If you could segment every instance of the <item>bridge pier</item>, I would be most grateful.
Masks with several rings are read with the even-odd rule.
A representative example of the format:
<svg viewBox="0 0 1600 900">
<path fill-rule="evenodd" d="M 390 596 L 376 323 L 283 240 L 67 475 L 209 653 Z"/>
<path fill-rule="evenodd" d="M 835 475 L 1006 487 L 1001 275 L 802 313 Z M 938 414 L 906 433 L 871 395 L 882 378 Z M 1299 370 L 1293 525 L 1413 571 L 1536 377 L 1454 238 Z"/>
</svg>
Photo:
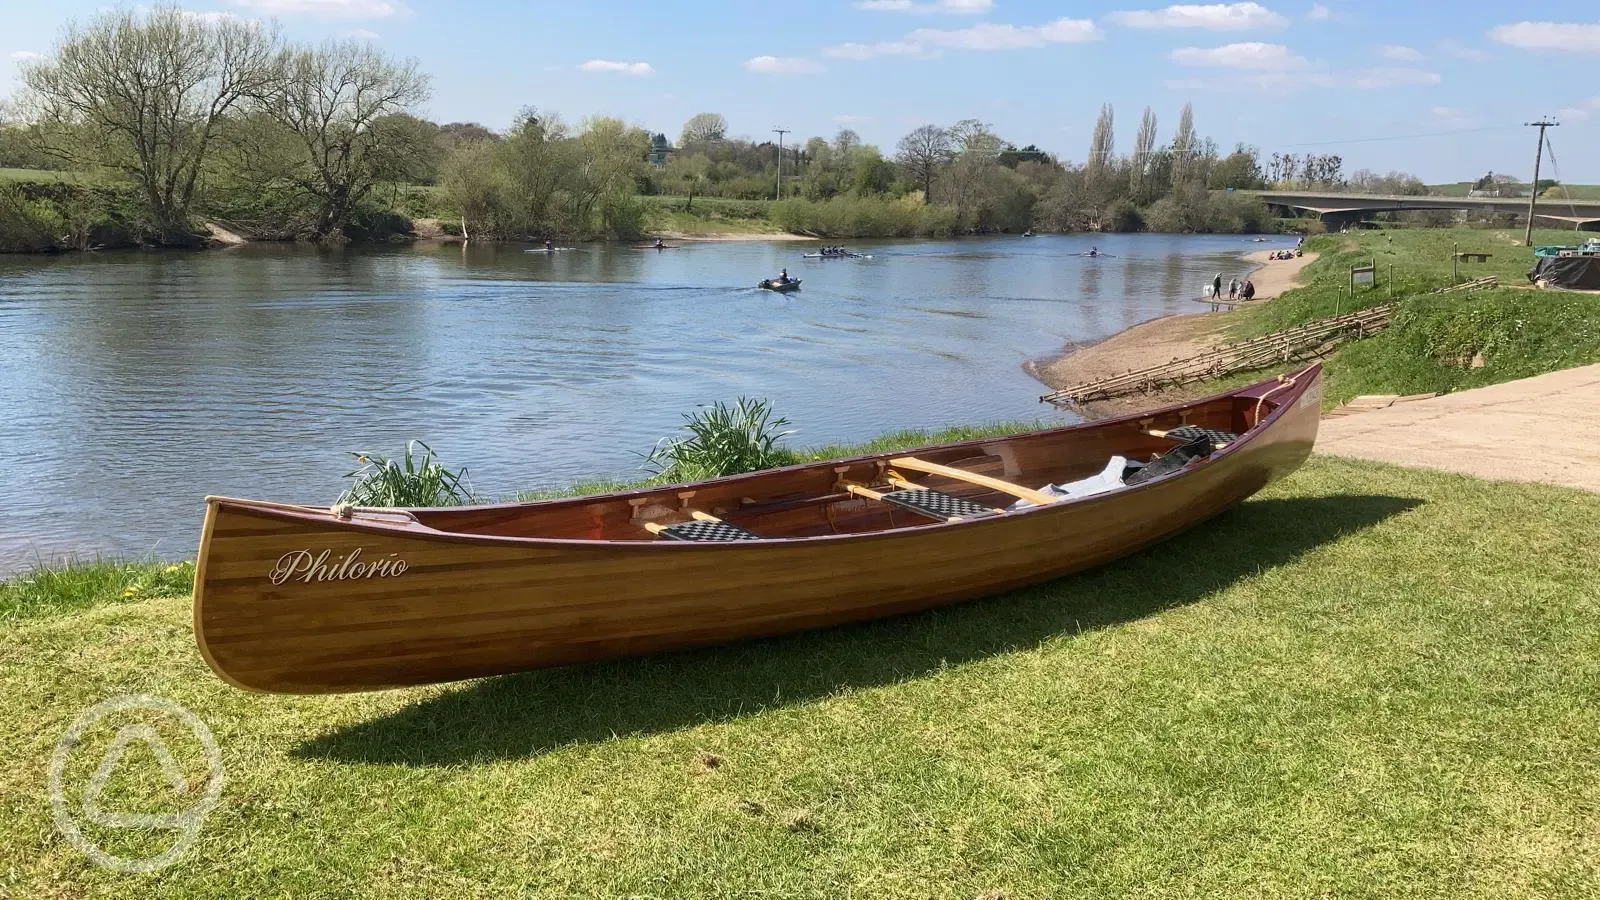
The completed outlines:
<svg viewBox="0 0 1600 900">
<path fill-rule="evenodd" d="M 1363 211 L 1342 210 L 1339 211 L 1321 213 L 1320 218 L 1326 230 L 1330 232 L 1337 232 L 1348 226 L 1355 229 L 1363 220 Z"/>
</svg>

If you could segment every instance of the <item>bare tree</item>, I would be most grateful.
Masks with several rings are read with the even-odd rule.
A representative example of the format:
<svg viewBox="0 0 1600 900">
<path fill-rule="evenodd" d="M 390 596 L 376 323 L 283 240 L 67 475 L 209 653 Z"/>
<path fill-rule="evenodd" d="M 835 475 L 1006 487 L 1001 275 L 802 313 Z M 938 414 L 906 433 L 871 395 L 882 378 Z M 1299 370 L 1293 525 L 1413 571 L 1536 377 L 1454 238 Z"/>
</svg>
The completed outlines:
<svg viewBox="0 0 1600 900">
<path fill-rule="evenodd" d="M 205 20 L 173 6 L 145 12 L 124 9 L 103 13 L 85 26 L 71 25 L 50 57 L 24 67 L 25 101 L 50 153 L 76 167 L 106 167 L 126 174 L 138 185 L 159 240 L 164 243 L 193 243 L 191 211 L 200 176 L 222 119 L 244 98 L 265 92 L 274 78 L 277 36 L 261 25 L 228 18 Z"/>
<path fill-rule="evenodd" d="M 923 191 L 925 196 L 929 196 L 934 182 L 941 168 L 949 162 L 953 156 L 951 134 L 945 129 L 932 124 L 919 127 L 901 139 L 897 146 L 896 162 L 910 174 Z"/>
<path fill-rule="evenodd" d="M 1115 145 L 1114 110 L 1111 104 L 1106 103 L 1101 108 L 1092 137 L 1086 167 L 1092 178 L 1100 175 L 1114 163 Z"/>
<path fill-rule="evenodd" d="M 727 121 L 722 115 L 708 112 L 695 115 L 684 125 L 680 136 L 679 147 L 685 147 L 691 144 L 725 140 L 728 129 Z"/>
<path fill-rule="evenodd" d="M 266 97 L 265 109 L 282 126 L 294 134 L 303 154 L 291 167 L 289 179 L 314 205 L 313 232 L 319 237 L 339 237 L 361 203 L 379 184 L 406 179 L 410 162 L 422 157 L 432 136 L 424 130 L 408 127 L 418 121 L 403 113 L 429 97 L 428 79 L 417 70 L 415 61 L 393 62 L 368 44 L 348 40 L 291 52 L 283 60 L 283 77 Z"/>
<path fill-rule="evenodd" d="M 1149 201 L 1149 194 L 1153 193 L 1148 175 L 1152 164 L 1157 135 L 1157 120 L 1152 108 L 1147 106 L 1144 111 L 1137 137 L 1131 166 L 1132 188 L 1135 202 L 1142 204 Z"/>
<path fill-rule="evenodd" d="M 1186 103 L 1180 115 L 1179 123 L 1171 147 L 1173 159 L 1172 174 L 1172 187 L 1177 188 L 1192 180 L 1195 167 L 1195 155 L 1199 148 L 1194 126 L 1192 103 Z"/>
</svg>

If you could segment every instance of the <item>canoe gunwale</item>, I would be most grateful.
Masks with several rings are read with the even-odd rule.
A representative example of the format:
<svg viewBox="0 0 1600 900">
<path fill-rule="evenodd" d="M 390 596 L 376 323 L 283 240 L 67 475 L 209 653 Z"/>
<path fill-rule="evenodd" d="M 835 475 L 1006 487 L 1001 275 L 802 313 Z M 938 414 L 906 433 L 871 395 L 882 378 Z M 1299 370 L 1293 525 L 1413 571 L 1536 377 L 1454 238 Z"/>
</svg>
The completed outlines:
<svg viewBox="0 0 1600 900">
<path fill-rule="evenodd" d="M 228 504 L 237 513 L 313 524 L 335 530 L 415 540 L 536 549 L 630 549 L 653 552 L 727 552 L 763 546 L 812 545 L 821 542 L 862 541 L 957 527 L 973 530 L 1015 519 L 1080 511 L 1091 506 L 1115 502 L 1209 468 L 1214 464 L 1244 450 L 1269 431 L 1320 379 L 1320 362 L 1285 377 L 1294 380 L 1288 391 L 1276 390 L 1285 382 L 1275 378 L 1231 392 L 1117 417 L 1008 436 L 981 438 L 903 450 L 812 462 L 701 481 L 665 485 L 642 489 L 526 503 L 485 504 L 472 509 L 487 512 L 560 504 L 619 502 L 715 485 L 720 486 L 823 466 L 859 465 L 922 452 L 982 447 L 1009 440 L 1041 438 L 1085 428 L 1111 428 L 1191 408 L 1226 398 L 1251 399 L 1274 392 L 1275 407 L 1239 439 L 1181 470 L 1114 491 L 1009 511 L 1005 515 L 954 521 L 932 521 L 872 531 L 806 536 L 765 538 L 732 542 L 693 542 L 512 536 L 442 530 L 418 523 L 408 525 L 334 518 L 326 508 L 211 496 L 206 497 L 208 510 L 200 557 L 203 566 L 215 512 L 220 504 Z"/>
</svg>

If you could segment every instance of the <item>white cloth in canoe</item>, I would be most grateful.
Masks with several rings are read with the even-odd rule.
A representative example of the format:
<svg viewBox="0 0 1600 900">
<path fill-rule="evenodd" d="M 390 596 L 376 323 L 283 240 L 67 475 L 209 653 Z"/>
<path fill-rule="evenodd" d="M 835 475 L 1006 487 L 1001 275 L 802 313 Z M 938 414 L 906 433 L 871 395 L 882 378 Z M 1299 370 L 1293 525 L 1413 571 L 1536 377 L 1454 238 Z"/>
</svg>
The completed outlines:
<svg viewBox="0 0 1600 900">
<path fill-rule="evenodd" d="M 1094 476 L 1067 483 L 1045 485 L 1039 491 L 1064 499 L 1074 499 L 1091 496 L 1109 491 L 1124 485 L 1123 474 L 1127 464 L 1126 458 L 1119 456 L 1112 456 L 1102 471 Z M 1029 501 L 1020 499 L 1007 508 L 1013 510 L 1023 509 L 1036 505 Z"/>
</svg>

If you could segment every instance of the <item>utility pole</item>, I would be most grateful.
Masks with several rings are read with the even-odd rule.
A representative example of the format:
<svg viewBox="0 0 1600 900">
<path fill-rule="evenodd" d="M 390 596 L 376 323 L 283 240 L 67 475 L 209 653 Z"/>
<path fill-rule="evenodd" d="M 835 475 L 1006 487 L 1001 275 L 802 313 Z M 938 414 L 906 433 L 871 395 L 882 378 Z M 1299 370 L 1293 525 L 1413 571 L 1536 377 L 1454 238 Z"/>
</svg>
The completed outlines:
<svg viewBox="0 0 1600 900">
<path fill-rule="evenodd" d="M 1532 248 L 1532 235 L 1538 191 L 1539 177 L 1545 139 L 1545 132 L 1548 127 L 1559 127 L 1558 122 L 1542 119 L 1535 122 L 1525 123 L 1525 127 L 1539 127 L 1538 145 L 1532 184 L 1531 186 L 1527 225 L 1524 245 Z"/>
<path fill-rule="evenodd" d="M 790 133 L 790 129 L 776 128 L 772 130 L 778 134 L 778 162 L 777 185 L 777 191 L 776 200 L 782 200 L 782 194 L 783 138 L 785 134 Z"/>
</svg>

